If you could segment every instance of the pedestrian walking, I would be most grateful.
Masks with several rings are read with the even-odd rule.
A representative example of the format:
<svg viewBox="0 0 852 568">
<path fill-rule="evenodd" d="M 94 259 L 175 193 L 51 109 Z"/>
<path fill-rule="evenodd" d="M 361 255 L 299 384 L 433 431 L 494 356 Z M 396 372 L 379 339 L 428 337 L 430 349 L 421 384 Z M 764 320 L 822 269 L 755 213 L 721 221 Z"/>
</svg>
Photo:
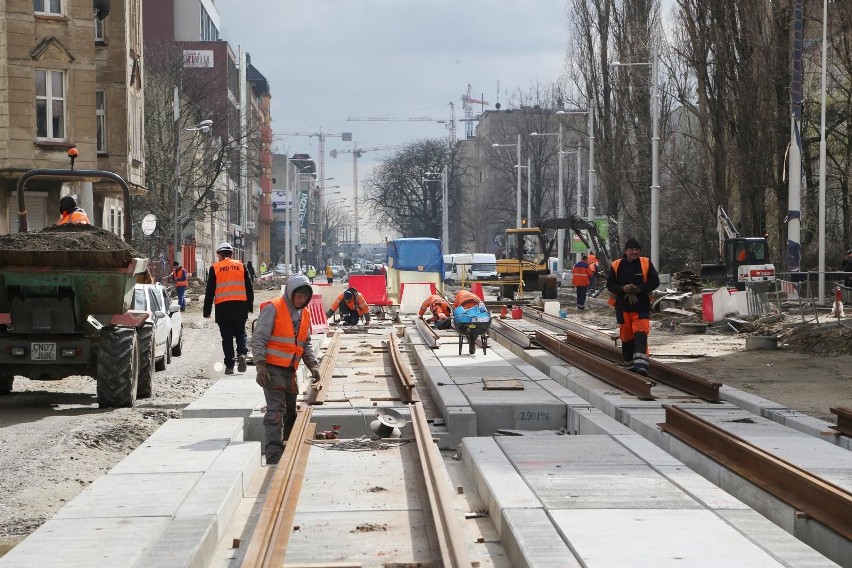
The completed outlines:
<svg viewBox="0 0 852 568">
<path fill-rule="evenodd" d="M 332 269 L 330 265 L 327 265 L 325 271 L 325 275 L 327 279 L 327 284 L 332 284 L 333 282 L 333 278 L 334 274 Z"/>
<path fill-rule="evenodd" d="M 311 284 L 313 283 L 314 279 L 316 276 L 316 269 L 313 265 L 309 265 L 307 270 L 307 274 L 306 274 Z"/>
<path fill-rule="evenodd" d="M 173 269 L 168 278 L 170 278 L 174 284 L 181 312 L 185 312 L 185 295 L 188 284 L 188 274 L 179 262 L 175 261 L 173 264 Z"/>
<path fill-rule="evenodd" d="M 576 262 L 572 269 L 572 283 L 575 288 L 577 301 L 577 306 L 578 310 L 584 310 L 588 291 L 589 289 L 592 270 L 588 262 L 588 256 L 584 254 L 580 261 Z"/>
<path fill-rule="evenodd" d="M 641 256 L 641 247 L 637 239 L 630 237 L 625 244 L 623 257 L 613 262 L 607 277 L 606 287 L 612 295 L 608 302 L 616 308 L 616 319 L 619 326 L 623 357 L 626 368 L 647 377 L 649 364 L 648 351 L 648 338 L 650 331 L 651 292 L 660 285 L 659 277 L 656 269 L 649 258 Z"/>
<path fill-rule="evenodd" d="M 286 284 L 284 294 L 274 300 L 263 304 L 252 334 L 252 352 L 257 375 L 256 381 L 263 389 L 266 402 L 266 412 L 263 419 L 265 440 L 264 453 L 268 465 L 277 464 L 282 456 L 285 442 L 289 437 L 296 419 L 296 400 L 299 391 L 296 374 L 301 360 L 311 372 L 312 382 L 320 379 L 317 359 L 312 348 L 310 333 L 310 313 L 304 309 L 309 303 L 313 293 L 310 283 L 305 276 L 297 274 L 291 277 Z"/>
<path fill-rule="evenodd" d="M 250 279 L 252 283 L 254 283 L 256 279 L 256 272 L 251 260 L 247 261 L 247 262 L 245 267 L 248 273 Z"/>
<path fill-rule="evenodd" d="M 253 311 L 253 287 L 247 271 L 242 262 L 232 259 L 233 249 L 231 243 L 223 242 L 217 249 L 218 261 L 211 266 L 208 276 L 203 311 L 203 318 L 209 318 L 215 303 L 215 320 L 220 330 L 224 355 L 225 374 L 234 374 L 235 362 L 239 372 L 246 372 L 247 339 L 245 328 L 249 313 Z"/>
</svg>

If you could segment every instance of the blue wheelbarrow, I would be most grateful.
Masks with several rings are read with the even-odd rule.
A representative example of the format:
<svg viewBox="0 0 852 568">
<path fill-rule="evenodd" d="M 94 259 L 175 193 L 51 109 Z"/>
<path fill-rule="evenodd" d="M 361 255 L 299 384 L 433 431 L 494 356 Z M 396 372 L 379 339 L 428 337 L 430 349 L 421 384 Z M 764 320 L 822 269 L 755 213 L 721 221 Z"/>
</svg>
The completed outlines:
<svg viewBox="0 0 852 568">
<path fill-rule="evenodd" d="M 490 313 L 484 304 L 479 305 L 466 309 L 460 306 L 453 309 L 453 324 L 454 328 L 459 334 L 459 355 L 462 355 L 462 347 L 466 337 L 469 348 L 469 354 L 474 354 L 476 349 L 476 338 L 481 336 L 483 354 L 487 353 L 487 341 L 488 337 L 487 333 L 491 322 L 491 317 Z"/>
</svg>

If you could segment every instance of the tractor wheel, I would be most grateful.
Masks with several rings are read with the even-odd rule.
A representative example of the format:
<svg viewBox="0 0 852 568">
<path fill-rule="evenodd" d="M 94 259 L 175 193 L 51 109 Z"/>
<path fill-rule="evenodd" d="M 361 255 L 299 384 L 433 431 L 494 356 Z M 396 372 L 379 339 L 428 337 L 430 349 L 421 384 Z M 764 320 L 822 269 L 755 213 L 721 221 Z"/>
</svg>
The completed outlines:
<svg viewBox="0 0 852 568">
<path fill-rule="evenodd" d="M 6 395 L 11 393 L 12 391 L 14 379 L 14 375 L 0 375 L 0 395 Z"/>
<path fill-rule="evenodd" d="M 153 388 L 154 362 L 154 346 L 153 327 L 149 326 L 144 326 L 137 329 L 137 339 L 139 351 L 139 364 L 137 394 L 138 399 L 149 398 L 152 394 Z"/>
<path fill-rule="evenodd" d="M 137 339 L 137 333 L 136 328 L 109 327 L 102 330 L 99 345 L 96 376 L 97 384 L 97 396 L 99 407 L 132 407 L 135 402 L 138 383 L 139 350 Z"/>
</svg>

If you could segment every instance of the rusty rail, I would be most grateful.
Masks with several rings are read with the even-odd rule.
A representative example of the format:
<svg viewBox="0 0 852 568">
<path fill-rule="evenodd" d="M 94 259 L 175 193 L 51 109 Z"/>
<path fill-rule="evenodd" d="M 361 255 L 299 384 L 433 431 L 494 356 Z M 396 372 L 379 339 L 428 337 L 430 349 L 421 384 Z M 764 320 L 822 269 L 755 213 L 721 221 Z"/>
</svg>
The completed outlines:
<svg viewBox="0 0 852 568">
<path fill-rule="evenodd" d="M 852 436 L 852 408 L 843 406 L 830 408 L 830 413 L 837 415 L 837 425 L 830 427 L 847 436 Z"/>
<path fill-rule="evenodd" d="M 312 383 L 307 394 L 306 404 L 311 405 L 324 403 L 328 392 L 327 383 L 331 380 L 336 364 L 336 360 L 339 353 L 342 334 L 339 330 L 326 335 L 332 340 L 325 352 L 319 367 L 320 375 L 320 380 L 316 383 Z"/>
<path fill-rule="evenodd" d="M 535 333 L 535 339 L 537 343 L 558 357 L 576 366 L 600 379 L 629 393 L 642 400 L 655 400 L 649 389 L 657 383 L 653 381 L 631 372 L 603 358 L 580 349 L 538 329 Z"/>
<path fill-rule="evenodd" d="M 283 565 L 290 534 L 310 449 L 310 441 L 314 438 L 316 425 L 311 422 L 313 407 L 308 405 L 298 411 L 297 418 L 281 459 L 274 473 L 256 526 L 241 566 L 255 568 L 277 568 Z"/>
<path fill-rule="evenodd" d="M 455 514 L 454 502 L 455 497 L 446 477 L 438 474 L 443 468 L 443 461 L 432 436 L 421 401 L 417 400 L 409 404 L 411 420 L 430 508 L 436 538 L 438 542 L 441 558 L 440 566 L 447 568 L 470 567 L 474 565 L 469 557 L 468 544 L 464 536 L 468 533 Z M 392 333 L 389 339 L 393 371 L 404 385 L 414 383 L 404 364 L 396 336 Z"/>
<path fill-rule="evenodd" d="M 533 348 L 533 342 L 530 335 L 502 319 L 494 317 L 491 321 L 491 329 L 507 338 L 508 340 L 524 349 L 529 349 Z"/>
<path fill-rule="evenodd" d="M 438 344 L 439 336 L 437 333 L 423 318 L 417 317 L 415 320 L 415 325 L 422 338 L 431 349 L 435 349 L 439 347 Z"/>
<path fill-rule="evenodd" d="M 816 476 L 681 408 L 671 405 L 662 405 L 666 412 L 666 422 L 658 424 L 664 431 L 678 438 L 774 496 L 847 538 L 852 540 L 852 494 L 837 486 Z"/>
<path fill-rule="evenodd" d="M 391 331 L 389 337 L 389 351 L 394 373 L 400 383 L 401 389 L 400 395 L 402 400 L 407 403 L 419 402 L 419 396 L 416 390 L 416 385 L 412 378 L 405 368 L 397 337 L 395 332 Z"/>
</svg>

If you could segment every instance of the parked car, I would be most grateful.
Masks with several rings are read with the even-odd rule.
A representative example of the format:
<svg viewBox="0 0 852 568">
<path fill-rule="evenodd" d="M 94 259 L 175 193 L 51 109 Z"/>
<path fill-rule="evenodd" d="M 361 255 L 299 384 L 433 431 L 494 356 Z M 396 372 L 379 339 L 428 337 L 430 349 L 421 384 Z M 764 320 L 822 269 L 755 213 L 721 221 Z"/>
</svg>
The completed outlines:
<svg viewBox="0 0 852 568">
<path fill-rule="evenodd" d="M 132 309 L 147 312 L 153 329 L 153 350 L 154 368 L 159 371 L 164 370 L 170 361 L 172 355 L 180 355 L 182 351 L 182 319 L 178 302 L 167 304 L 168 297 L 161 283 L 155 284 L 138 284 L 134 285 L 133 305 Z"/>
</svg>

